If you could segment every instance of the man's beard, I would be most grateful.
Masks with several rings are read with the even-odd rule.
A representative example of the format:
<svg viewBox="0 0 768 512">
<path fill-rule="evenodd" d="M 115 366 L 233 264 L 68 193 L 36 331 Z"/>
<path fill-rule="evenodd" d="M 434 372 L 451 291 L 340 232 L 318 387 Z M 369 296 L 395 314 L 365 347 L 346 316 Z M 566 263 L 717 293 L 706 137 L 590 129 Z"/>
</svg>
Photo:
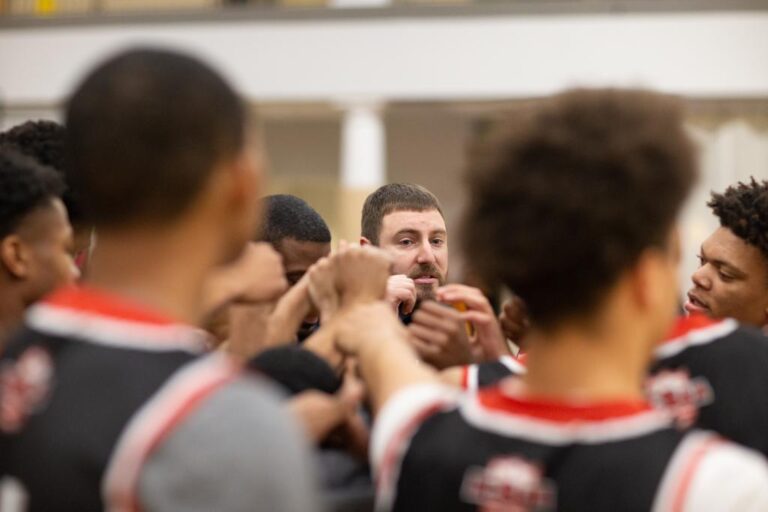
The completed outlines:
<svg viewBox="0 0 768 512">
<path fill-rule="evenodd" d="M 423 284 L 415 283 L 417 295 L 417 303 L 427 300 L 436 300 L 436 288 L 443 285 L 445 281 L 445 277 L 435 265 L 429 264 L 422 264 L 410 271 L 408 277 L 414 280 L 421 277 L 434 277 L 437 281 L 437 287 L 433 284 Z"/>
</svg>

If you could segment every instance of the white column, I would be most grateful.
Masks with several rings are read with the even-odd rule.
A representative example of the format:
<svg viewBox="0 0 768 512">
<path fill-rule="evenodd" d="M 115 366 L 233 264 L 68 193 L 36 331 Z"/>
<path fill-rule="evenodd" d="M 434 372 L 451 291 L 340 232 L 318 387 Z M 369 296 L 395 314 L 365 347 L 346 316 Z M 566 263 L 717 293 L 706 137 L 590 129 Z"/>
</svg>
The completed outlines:
<svg viewBox="0 0 768 512">
<path fill-rule="evenodd" d="M 368 195 L 386 182 L 386 142 L 385 127 L 382 112 L 382 103 L 368 101 L 366 102 L 345 103 L 341 107 L 343 111 L 341 142 L 341 165 L 338 213 L 339 222 L 337 235 L 341 238 L 350 241 L 357 241 L 360 235 L 360 216 L 363 203 Z"/>
<path fill-rule="evenodd" d="M 383 7 L 391 5 L 391 0 L 330 0 L 330 6 L 337 8 L 372 8 Z"/>
<path fill-rule="evenodd" d="M 343 115 L 341 149 L 341 186 L 348 189 L 374 189 L 385 183 L 386 173 L 386 145 L 385 128 L 381 113 L 381 109 L 379 103 L 357 103 L 346 107 Z"/>
</svg>

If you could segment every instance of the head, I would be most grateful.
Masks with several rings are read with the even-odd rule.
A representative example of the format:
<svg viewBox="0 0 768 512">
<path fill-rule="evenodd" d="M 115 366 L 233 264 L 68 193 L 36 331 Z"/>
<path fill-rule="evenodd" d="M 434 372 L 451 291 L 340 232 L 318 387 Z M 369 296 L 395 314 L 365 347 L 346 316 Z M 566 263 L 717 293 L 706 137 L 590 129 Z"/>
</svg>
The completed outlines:
<svg viewBox="0 0 768 512">
<path fill-rule="evenodd" d="M 300 198 L 292 195 L 273 195 L 265 198 L 263 208 L 264 214 L 263 239 L 271 244 L 282 256 L 287 280 L 291 286 L 297 283 L 312 265 L 320 259 L 329 255 L 331 251 L 331 233 L 323 218 L 307 203 Z"/>
<path fill-rule="evenodd" d="M 519 113 L 510 125 L 476 155 L 468 174 L 470 202 L 463 227 L 464 250 L 486 282 L 503 284 L 525 300 L 534 327 L 546 331 L 569 325 L 595 325 L 618 308 L 633 321 L 641 321 L 648 348 L 665 333 L 674 317 L 677 292 L 674 286 L 679 251 L 674 224 L 679 210 L 696 176 L 693 148 L 685 133 L 678 104 L 669 98 L 647 92 L 610 90 L 572 90 Z"/>
<path fill-rule="evenodd" d="M 382 186 L 366 198 L 363 208 L 361 226 L 361 244 L 371 244 L 386 250 L 393 257 L 393 274 L 406 274 L 415 281 L 418 300 L 433 299 L 437 288 L 445 283 L 448 270 L 448 240 L 446 227 L 440 204 L 436 197 L 424 187 L 412 184 L 396 183 Z"/>
<path fill-rule="evenodd" d="M 82 205 L 86 221 L 94 225 L 101 239 L 106 233 L 139 232 L 154 236 L 180 226 L 195 226 L 201 239 L 207 240 L 216 264 L 228 263 L 238 256 L 256 228 L 260 175 L 258 155 L 251 151 L 246 109 L 231 86 L 205 64 L 192 57 L 170 51 L 150 49 L 135 49 L 114 56 L 93 69 L 75 90 L 66 108 L 66 141 L 68 178 L 73 188 L 89 200 Z"/>
<path fill-rule="evenodd" d="M 749 183 L 740 183 L 728 188 L 723 194 L 713 193 L 708 204 L 719 220 L 720 226 L 702 243 L 699 255 L 700 265 L 692 276 L 693 286 L 689 292 L 685 308 L 690 312 L 700 312 L 713 317 L 732 317 L 744 323 L 760 327 L 768 325 L 768 181 L 757 182 L 753 177 Z"/>
<path fill-rule="evenodd" d="M 73 282 L 79 275 L 72 258 L 73 234 L 61 196 L 64 186 L 60 176 L 54 171 L 22 155 L 10 146 L 0 146 L 0 247 L 0 260 L 2 264 L 2 289 L 13 295 L 16 302 L 26 307 L 58 287 Z"/>
<path fill-rule="evenodd" d="M 66 185 L 68 181 L 64 171 L 64 150 L 65 130 L 64 126 L 56 122 L 48 120 L 28 121 L 0 134 L 0 145 L 11 145 L 24 155 L 36 160 L 39 164 L 49 167 L 60 174 Z M 76 256 L 88 251 L 91 239 L 91 227 L 83 221 L 82 209 L 80 205 L 81 201 L 77 194 L 71 187 L 67 186 L 62 195 L 62 201 L 66 207 L 70 222 L 74 228 L 75 250 Z"/>
</svg>

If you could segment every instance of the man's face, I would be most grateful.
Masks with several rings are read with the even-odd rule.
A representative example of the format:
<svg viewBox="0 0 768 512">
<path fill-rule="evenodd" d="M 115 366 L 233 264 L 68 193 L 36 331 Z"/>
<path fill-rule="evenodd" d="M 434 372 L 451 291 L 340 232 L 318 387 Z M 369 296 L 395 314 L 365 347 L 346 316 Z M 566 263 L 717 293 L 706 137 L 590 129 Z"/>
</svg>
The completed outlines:
<svg viewBox="0 0 768 512">
<path fill-rule="evenodd" d="M 425 211 L 396 211 L 383 216 L 379 239 L 379 246 L 387 251 L 393 258 L 393 274 L 404 274 L 415 281 L 418 300 L 433 299 L 437 288 L 444 284 L 448 270 L 448 241 L 445 223 L 441 214 L 435 209 Z"/>
<path fill-rule="evenodd" d="M 700 312 L 712 317 L 732 317 L 747 325 L 762 326 L 768 324 L 768 262 L 759 249 L 747 243 L 727 228 L 719 227 L 701 246 L 700 260 L 702 265 L 692 275 L 693 286 L 689 292 L 685 308 L 688 312 Z"/>
<path fill-rule="evenodd" d="M 50 204 L 31 213 L 23 222 L 18 231 L 28 250 L 29 258 L 28 283 L 25 299 L 28 304 L 38 300 L 60 286 L 72 283 L 80 276 L 73 259 L 74 245 L 72 228 L 69 222 L 65 206 L 59 199 L 53 199 Z"/>
<path fill-rule="evenodd" d="M 293 238 L 284 238 L 275 245 L 275 249 L 282 255 L 285 271 L 285 275 L 290 286 L 295 285 L 303 276 L 312 265 L 320 259 L 329 255 L 331 251 L 331 247 L 330 243 L 315 242 L 307 241 L 300 241 Z"/>
</svg>

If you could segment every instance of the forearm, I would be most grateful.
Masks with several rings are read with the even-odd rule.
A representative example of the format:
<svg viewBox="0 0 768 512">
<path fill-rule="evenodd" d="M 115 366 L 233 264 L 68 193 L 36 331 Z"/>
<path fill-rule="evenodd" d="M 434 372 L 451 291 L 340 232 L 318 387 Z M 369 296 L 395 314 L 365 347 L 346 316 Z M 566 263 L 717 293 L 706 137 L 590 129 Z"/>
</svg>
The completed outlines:
<svg viewBox="0 0 768 512">
<path fill-rule="evenodd" d="M 268 330 L 266 342 L 267 346 L 273 346 L 282 344 L 294 339 L 299 329 L 304 318 L 309 314 L 311 306 L 307 296 L 306 287 L 299 284 L 293 287 L 280 299 L 271 315 L 267 326 Z"/>
<path fill-rule="evenodd" d="M 359 368 L 367 387 L 369 396 L 373 405 L 374 415 L 378 413 L 391 397 L 401 390 L 411 385 L 423 383 L 440 382 L 438 375 L 433 369 L 423 364 L 411 347 L 402 339 L 393 339 L 385 341 L 370 340 L 362 345 L 358 353 Z"/>
</svg>

